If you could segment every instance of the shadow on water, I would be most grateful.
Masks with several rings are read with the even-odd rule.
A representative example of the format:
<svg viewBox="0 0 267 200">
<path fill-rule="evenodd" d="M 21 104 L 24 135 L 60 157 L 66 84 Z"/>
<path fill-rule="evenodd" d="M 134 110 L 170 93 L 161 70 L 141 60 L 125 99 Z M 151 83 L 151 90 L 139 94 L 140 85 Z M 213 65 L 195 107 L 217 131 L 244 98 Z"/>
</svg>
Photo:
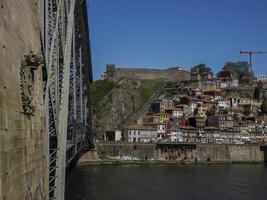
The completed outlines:
<svg viewBox="0 0 267 200">
<path fill-rule="evenodd" d="M 73 174 L 73 170 L 75 170 L 76 165 L 79 159 L 86 153 L 91 149 L 94 148 L 94 144 L 91 144 L 89 141 L 90 145 L 86 145 L 81 151 L 77 153 L 75 157 L 71 160 L 66 168 L 66 174 L 65 195 L 65 199 L 68 200 L 74 200 L 73 197 L 70 197 L 70 193 L 71 195 L 73 190 L 72 187 L 73 187 L 71 183 L 72 183 L 73 179 L 72 181 Z M 79 196 L 75 199 L 81 199 Z"/>
</svg>

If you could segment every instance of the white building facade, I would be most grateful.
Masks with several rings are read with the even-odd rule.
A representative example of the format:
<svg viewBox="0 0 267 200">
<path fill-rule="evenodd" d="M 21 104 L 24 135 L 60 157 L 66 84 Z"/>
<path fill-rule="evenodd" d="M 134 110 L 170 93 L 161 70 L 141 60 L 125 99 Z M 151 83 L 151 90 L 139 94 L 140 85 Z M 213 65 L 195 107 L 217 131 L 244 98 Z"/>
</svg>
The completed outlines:
<svg viewBox="0 0 267 200">
<path fill-rule="evenodd" d="M 153 142 L 157 141 L 158 134 L 157 129 L 152 128 L 148 127 L 134 125 L 129 127 L 128 126 L 127 135 L 127 141 L 130 142 Z"/>
<path fill-rule="evenodd" d="M 267 81 L 267 75 L 258 75 L 257 77 L 257 81 Z"/>
</svg>

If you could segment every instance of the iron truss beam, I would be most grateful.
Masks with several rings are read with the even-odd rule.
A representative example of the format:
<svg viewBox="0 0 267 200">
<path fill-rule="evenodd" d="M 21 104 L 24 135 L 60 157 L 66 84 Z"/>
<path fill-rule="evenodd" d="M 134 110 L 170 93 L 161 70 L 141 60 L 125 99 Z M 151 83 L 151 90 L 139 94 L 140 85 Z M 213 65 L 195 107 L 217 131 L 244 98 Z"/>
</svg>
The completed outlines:
<svg viewBox="0 0 267 200">
<path fill-rule="evenodd" d="M 88 35 L 87 12 L 87 6 L 86 1 L 76 0 L 44 0 L 44 28 L 42 34 L 42 41 L 44 48 L 45 61 L 47 73 L 47 81 L 45 91 L 45 100 L 46 128 L 48 139 L 48 156 L 49 164 L 48 168 L 49 180 L 49 199 L 63 200 L 65 193 L 65 181 L 66 167 L 76 155 L 80 154 L 84 147 L 92 143 L 91 136 L 91 116 L 89 85 L 92 80 L 91 61 Z"/>
</svg>

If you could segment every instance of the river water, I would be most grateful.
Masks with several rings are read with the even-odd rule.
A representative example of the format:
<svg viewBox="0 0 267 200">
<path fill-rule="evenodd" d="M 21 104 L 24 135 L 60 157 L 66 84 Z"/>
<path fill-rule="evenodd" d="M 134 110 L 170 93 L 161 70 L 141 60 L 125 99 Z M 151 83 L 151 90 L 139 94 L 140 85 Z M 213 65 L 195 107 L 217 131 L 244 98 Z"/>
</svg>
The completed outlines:
<svg viewBox="0 0 267 200">
<path fill-rule="evenodd" d="M 117 166 L 113 165 L 105 166 L 76 166 L 67 179 L 66 193 L 68 200 L 173 200 L 194 199 L 205 200 L 209 199 L 234 200 L 267 200 L 267 165 L 259 164 L 197 164 L 187 164 L 182 165 L 131 165 Z"/>
</svg>

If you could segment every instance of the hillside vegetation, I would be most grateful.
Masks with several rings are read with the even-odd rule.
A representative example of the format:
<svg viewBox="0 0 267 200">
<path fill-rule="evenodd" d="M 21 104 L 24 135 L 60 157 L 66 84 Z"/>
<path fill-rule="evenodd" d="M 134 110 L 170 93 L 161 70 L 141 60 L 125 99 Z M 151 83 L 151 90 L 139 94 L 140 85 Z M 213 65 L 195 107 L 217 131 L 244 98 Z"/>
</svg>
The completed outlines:
<svg viewBox="0 0 267 200">
<path fill-rule="evenodd" d="M 140 80 L 121 79 L 121 80 L 117 82 L 118 83 L 112 81 L 106 80 L 98 80 L 94 82 L 91 86 L 91 95 L 92 99 L 91 99 L 93 107 L 98 107 L 101 102 L 106 95 L 114 89 L 117 89 L 126 93 L 130 96 L 132 101 L 133 101 L 135 109 L 136 110 L 140 109 L 145 102 L 161 87 L 165 84 L 165 81 L 161 80 L 146 80 L 138 81 Z"/>
<path fill-rule="evenodd" d="M 101 101 L 105 96 L 109 92 L 114 88 L 117 88 L 118 86 L 117 84 L 111 81 L 107 80 L 98 80 L 92 83 L 90 90 L 91 88 L 91 99 L 93 106 L 97 106 L 100 101 L 101 103 Z"/>
<path fill-rule="evenodd" d="M 134 95 L 135 92 L 134 90 L 132 90 L 133 94 L 132 93 L 135 107 L 135 111 L 139 110 L 152 95 L 160 88 L 164 85 L 164 82 L 162 81 L 142 81 L 141 87 L 140 88 L 136 90 L 136 92 L 138 95 Z M 137 93 L 141 93 L 139 94 Z M 130 91 L 131 93 L 131 90 Z"/>
</svg>

